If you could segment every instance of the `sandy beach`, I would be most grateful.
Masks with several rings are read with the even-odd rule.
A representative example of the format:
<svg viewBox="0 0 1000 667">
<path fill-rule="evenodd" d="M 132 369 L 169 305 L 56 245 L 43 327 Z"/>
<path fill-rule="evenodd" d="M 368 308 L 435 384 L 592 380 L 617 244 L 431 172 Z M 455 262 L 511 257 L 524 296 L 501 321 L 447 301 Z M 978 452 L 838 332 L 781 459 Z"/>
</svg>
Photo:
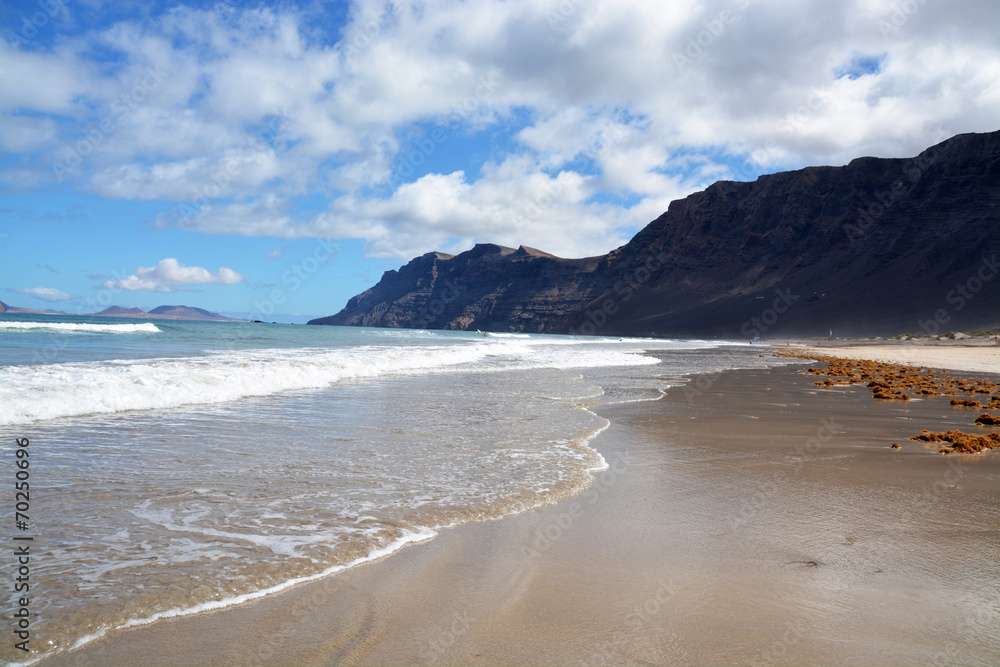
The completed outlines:
<svg viewBox="0 0 1000 667">
<path fill-rule="evenodd" d="M 901 343 L 893 345 L 872 344 L 806 346 L 792 346 L 792 350 L 806 354 L 813 353 L 841 357 L 970 372 L 981 372 L 1000 373 L 1000 347 L 989 345 L 954 345 Z"/>
<path fill-rule="evenodd" d="M 700 376 L 670 390 L 662 401 L 595 406 L 612 424 L 591 443 L 611 464 L 582 495 L 504 520 L 460 526 L 380 560 L 243 605 L 120 631 L 39 665 L 377 665 L 398 664 L 543 665 L 758 664 L 781 665 L 994 665 L 1000 662 L 1000 454 L 945 456 L 908 438 L 924 429 L 969 428 L 971 416 L 942 399 L 876 403 L 863 386 L 816 388 L 805 364 Z M 915 363 L 946 367 L 937 358 L 982 372 L 955 357 L 920 357 Z M 898 355 L 898 351 L 870 348 L 864 354 Z M 824 355 L 841 352 L 824 345 Z"/>
</svg>

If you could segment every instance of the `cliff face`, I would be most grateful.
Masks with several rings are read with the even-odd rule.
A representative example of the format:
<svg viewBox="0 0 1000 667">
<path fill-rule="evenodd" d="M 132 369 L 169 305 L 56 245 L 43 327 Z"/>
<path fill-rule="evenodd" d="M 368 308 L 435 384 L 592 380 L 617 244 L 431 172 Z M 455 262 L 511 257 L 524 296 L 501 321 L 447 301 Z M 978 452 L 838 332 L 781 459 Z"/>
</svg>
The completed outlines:
<svg viewBox="0 0 1000 667">
<path fill-rule="evenodd" d="M 349 300 L 347 306 L 335 316 L 313 320 L 309 324 L 335 324 L 438 329 L 540 332 L 550 331 L 552 322 L 563 320 L 578 311 L 595 292 L 595 269 L 601 258 L 579 259 L 563 259 L 522 246 L 516 250 L 492 244 L 478 244 L 473 249 L 455 256 L 438 253 L 429 253 L 414 259 L 397 271 L 387 271 L 377 285 Z"/>
<path fill-rule="evenodd" d="M 959 135 L 910 159 L 860 158 L 843 167 L 818 167 L 763 176 L 751 183 L 720 182 L 673 204 L 627 244 L 603 257 L 569 261 L 524 248 L 516 250 L 484 244 L 455 257 L 431 252 L 384 276 L 376 286 L 353 298 L 342 312 L 310 323 L 535 332 L 740 338 L 801 335 L 888 335 L 1000 327 L 1000 133 Z"/>
</svg>

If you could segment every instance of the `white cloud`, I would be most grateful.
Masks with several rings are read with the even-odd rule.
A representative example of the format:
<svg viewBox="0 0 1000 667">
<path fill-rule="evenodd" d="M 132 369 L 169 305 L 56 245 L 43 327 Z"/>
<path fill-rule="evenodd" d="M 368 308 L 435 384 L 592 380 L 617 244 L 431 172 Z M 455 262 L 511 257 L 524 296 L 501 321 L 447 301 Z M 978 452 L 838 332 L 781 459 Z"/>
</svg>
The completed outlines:
<svg viewBox="0 0 1000 667">
<path fill-rule="evenodd" d="M 52 302 L 64 301 L 72 298 L 70 294 L 54 288 L 38 287 L 34 288 L 13 288 L 14 292 L 34 297 L 45 301 Z"/>
<path fill-rule="evenodd" d="M 103 286 L 105 289 L 120 290 L 146 290 L 162 292 L 185 291 L 189 285 L 200 284 L 218 284 L 229 285 L 245 281 L 248 277 L 224 266 L 214 273 L 204 268 L 183 266 L 174 257 L 161 260 L 155 267 L 139 267 L 134 274 L 120 279 L 106 281 Z"/>
<path fill-rule="evenodd" d="M 56 124 L 52 119 L 0 114 L 0 149 L 12 153 L 29 151 L 44 147 L 51 143 L 55 137 Z"/>
<path fill-rule="evenodd" d="M 153 18 L 134 18 L 80 34 L 49 53 L 0 45 L 0 89 L 5 90 L 0 144 L 7 150 L 36 153 L 0 173 L 9 186 L 28 187 L 52 177 L 51 162 L 81 153 L 68 175 L 103 197 L 163 201 L 169 210 L 158 222 L 207 233 L 296 237 L 333 234 L 366 240 L 372 255 L 402 257 L 482 240 L 533 245 L 557 254 L 604 253 L 665 209 L 668 202 L 723 178 L 814 164 L 843 164 L 860 155 L 910 157 L 948 133 L 997 130 L 996 108 L 1000 107 L 1000 49 L 995 32 L 1000 6 L 987 0 L 952 3 L 899 3 L 892 0 L 817 1 L 737 0 L 726 2 L 626 0 L 583 2 L 560 0 L 432 0 L 418 4 L 361 0 L 352 4 L 338 42 L 322 4 L 250 9 L 222 4 L 203 10 L 180 5 Z M 392 166 L 415 149 L 408 139 L 430 127 L 445 129 L 441 155 L 465 150 L 470 131 L 485 130 L 497 143 L 474 147 L 469 163 L 446 163 L 414 182 L 391 183 Z M 535 218 L 524 216 L 524 205 L 557 184 L 563 189 Z M 856 78 L 841 75 L 866 57 L 879 60 L 880 67 Z M 90 54 L 104 48 L 123 55 L 115 67 L 98 64 Z M 299 197 L 325 201 L 329 210 L 317 216 L 315 200 L 298 212 Z"/>
<path fill-rule="evenodd" d="M 5 92 L 0 98 L 0 109 L 5 110 L 51 113 L 80 112 L 79 99 L 106 91 L 108 86 L 96 74 L 90 64 L 79 54 L 64 46 L 51 54 L 19 49 L 5 39 L 0 44 L 0 58 L 4 63 L 4 67 L 0 68 L 0 89 Z"/>
</svg>

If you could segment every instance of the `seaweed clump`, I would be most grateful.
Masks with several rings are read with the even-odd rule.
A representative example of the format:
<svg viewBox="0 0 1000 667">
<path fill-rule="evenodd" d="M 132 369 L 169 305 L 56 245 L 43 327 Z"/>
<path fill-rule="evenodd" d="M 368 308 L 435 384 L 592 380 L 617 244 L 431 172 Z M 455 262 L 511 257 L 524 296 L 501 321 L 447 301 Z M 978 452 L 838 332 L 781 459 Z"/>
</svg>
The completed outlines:
<svg viewBox="0 0 1000 667">
<path fill-rule="evenodd" d="M 940 370 L 874 361 L 805 354 L 788 350 L 778 350 L 773 355 L 780 357 L 812 359 L 827 363 L 825 368 L 809 367 L 806 373 L 826 378 L 813 383 L 818 386 L 827 387 L 865 383 L 872 393 L 873 398 L 885 400 L 909 400 L 915 396 L 929 397 L 940 395 L 968 395 L 969 399 L 957 398 L 950 401 L 953 406 L 1000 409 L 1000 393 L 990 397 L 990 402 L 985 404 L 975 399 L 979 395 L 1000 392 L 1000 386 L 986 379 L 959 377 Z"/>
<path fill-rule="evenodd" d="M 969 434 L 956 430 L 936 433 L 925 429 L 920 435 L 912 436 L 910 439 L 925 442 L 944 442 L 949 444 L 938 451 L 942 454 L 961 453 L 977 453 L 989 449 L 1000 447 L 1000 434 L 992 433 L 984 435 Z"/>
<path fill-rule="evenodd" d="M 969 398 L 955 398 L 950 401 L 953 407 L 1000 410 L 1000 385 L 988 379 L 975 376 L 965 377 L 934 369 L 875 361 L 853 359 L 803 353 L 789 350 L 776 350 L 773 356 L 817 360 L 826 364 L 825 368 L 809 367 L 806 373 L 826 377 L 812 384 L 827 388 L 839 385 L 865 384 L 874 399 L 908 401 L 915 397 L 929 398 L 939 395 L 965 396 Z M 1000 448 L 1000 432 L 981 435 L 964 433 L 958 430 L 939 433 L 924 430 L 922 434 L 911 439 L 926 442 L 939 442 L 947 444 L 938 451 L 942 454 L 961 453 L 976 453 L 989 449 Z M 987 426 L 1000 426 L 1000 417 L 984 412 L 975 420 L 976 424 Z M 893 443 L 892 448 L 899 449 L 898 443 Z"/>
</svg>

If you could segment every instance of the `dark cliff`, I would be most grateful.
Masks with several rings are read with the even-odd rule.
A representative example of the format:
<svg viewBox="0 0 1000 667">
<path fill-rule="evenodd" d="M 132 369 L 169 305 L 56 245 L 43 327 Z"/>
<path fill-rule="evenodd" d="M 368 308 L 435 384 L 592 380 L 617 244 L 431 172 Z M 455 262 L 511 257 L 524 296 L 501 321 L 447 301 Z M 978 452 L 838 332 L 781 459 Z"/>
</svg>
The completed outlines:
<svg viewBox="0 0 1000 667">
<path fill-rule="evenodd" d="M 516 250 L 492 244 L 478 244 L 472 249 L 455 256 L 439 253 L 429 253 L 414 259 L 397 271 L 387 271 L 377 285 L 349 300 L 345 308 L 335 316 L 314 320 L 309 324 L 346 324 L 350 325 L 473 330 L 542 332 L 551 330 L 552 322 L 562 320 L 578 310 L 596 291 L 594 269 L 602 258 L 564 259 L 522 246 Z"/>
<path fill-rule="evenodd" d="M 883 335 L 1000 328 L 1000 133 L 958 135 L 909 159 L 860 158 L 843 167 L 816 167 L 764 176 L 751 183 L 720 182 L 677 202 L 623 246 L 602 257 L 571 261 L 522 247 L 516 251 L 485 243 L 455 257 L 431 252 L 384 276 L 377 285 L 350 300 L 340 313 L 310 323 L 429 328 L 622 335 L 743 337 L 797 335 Z"/>
</svg>

